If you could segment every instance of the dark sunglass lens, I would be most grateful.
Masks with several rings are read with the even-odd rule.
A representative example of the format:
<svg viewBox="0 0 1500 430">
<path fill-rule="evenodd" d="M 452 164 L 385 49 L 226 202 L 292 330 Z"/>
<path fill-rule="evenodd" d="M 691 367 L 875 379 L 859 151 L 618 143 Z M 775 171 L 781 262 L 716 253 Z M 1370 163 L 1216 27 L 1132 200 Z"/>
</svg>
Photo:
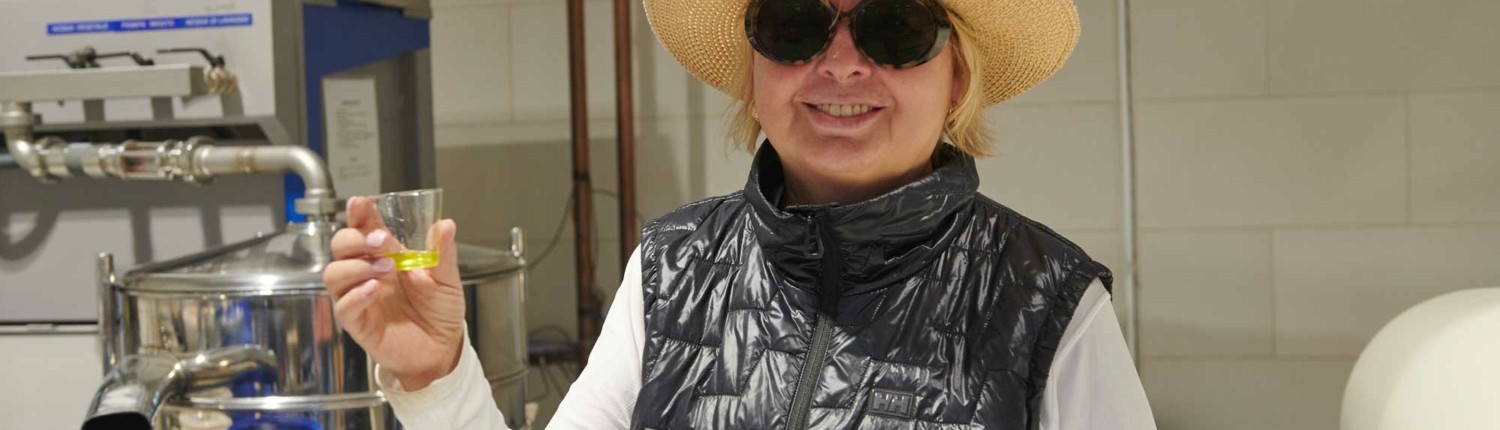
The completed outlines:
<svg viewBox="0 0 1500 430">
<path fill-rule="evenodd" d="M 827 43 L 829 36 L 829 28 L 833 19 L 830 9 L 819 0 L 769 0 L 762 2 L 752 25 L 758 47 L 770 59 L 783 62 L 796 62 L 807 61 L 819 53 Z"/>
<path fill-rule="evenodd" d="M 877 64 L 900 67 L 923 59 L 930 51 L 937 39 L 938 29 L 937 19 L 928 7 L 914 0 L 866 0 L 855 18 L 853 32 L 859 48 Z"/>
</svg>

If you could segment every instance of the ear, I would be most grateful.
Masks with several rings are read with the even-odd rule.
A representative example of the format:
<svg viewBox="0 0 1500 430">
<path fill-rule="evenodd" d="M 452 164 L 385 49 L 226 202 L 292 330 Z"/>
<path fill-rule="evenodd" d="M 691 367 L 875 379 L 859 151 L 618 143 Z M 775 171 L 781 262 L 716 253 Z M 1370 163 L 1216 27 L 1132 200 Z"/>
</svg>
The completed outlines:
<svg viewBox="0 0 1500 430">
<path fill-rule="evenodd" d="M 966 61 L 964 61 L 958 51 L 951 42 L 946 49 L 953 50 L 953 73 L 950 100 L 950 106 L 956 106 L 964 94 L 966 93 L 969 82 L 969 78 Z"/>
</svg>

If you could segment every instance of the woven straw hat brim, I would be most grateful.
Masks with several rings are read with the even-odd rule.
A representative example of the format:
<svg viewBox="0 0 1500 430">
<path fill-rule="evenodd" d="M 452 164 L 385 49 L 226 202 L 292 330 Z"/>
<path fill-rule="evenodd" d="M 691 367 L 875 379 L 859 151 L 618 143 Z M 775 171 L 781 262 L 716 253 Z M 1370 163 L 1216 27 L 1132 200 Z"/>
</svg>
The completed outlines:
<svg viewBox="0 0 1500 430">
<path fill-rule="evenodd" d="M 1014 97 L 1042 83 L 1063 66 L 1077 44 L 1080 31 L 1078 14 L 1071 0 L 937 0 L 952 14 L 952 19 L 966 22 L 974 33 L 965 43 L 975 44 L 984 58 L 983 82 L 987 105 L 992 105 Z M 739 86 L 752 55 L 745 33 L 744 16 L 750 0 L 644 0 L 644 8 L 651 27 L 664 48 L 688 71 L 703 82 L 732 96 Z"/>
</svg>

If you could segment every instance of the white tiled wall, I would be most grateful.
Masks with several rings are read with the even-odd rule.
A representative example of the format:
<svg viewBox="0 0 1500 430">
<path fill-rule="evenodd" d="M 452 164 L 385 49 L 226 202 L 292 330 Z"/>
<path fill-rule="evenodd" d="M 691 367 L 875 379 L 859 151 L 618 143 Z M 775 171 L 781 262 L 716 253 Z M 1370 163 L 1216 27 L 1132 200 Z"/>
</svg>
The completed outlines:
<svg viewBox="0 0 1500 430">
<path fill-rule="evenodd" d="M 1411 135 L 1411 175 L 1412 215 L 1414 221 L 1428 223 L 1461 222 L 1500 222 L 1500 188 L 1494 172 L 1500 167 L 1500 97 L 1500 91 L 1436 94 L 1415 93 L 1410 95 Z"/>
<path fill-rule="evenodd" d="M 1499 287 L 1500 219 L 1500 56 L 1490 55 L 1500 36 L 1493 23 L 1500 4 L 1482 0 L 1132 0 L 1139 211 L 1143 378 L 1161 429 L 1335 429 L 1348 372 L 1367 341 L 1398 312 L 1432 296 L 1463 288 Z"/>
<path fill-rule="evenodd" d="M 486 123 L 512 120 L 512 85 L 511 28 L 508 9 L 495 7 L 458 7 L 447 13 L 436 13 L 431 23 L 433 45 L 442 49 L 432 49 L 434 99 L 442 101 L 434 104 L 434 116 L 446 123 Z"/>
<path fill-rule="evenodd" d="M 1352 368 L 1352 361 L 1243 359 L 1147 359 L 1142 366 L 1142 378 L 1160 430 L 1333 430 L 1339 428 L 1338 421 L 1344 383 Z"/>
<path fill-rule="evenodd" d="M 1406 227 L 1383 229 L 1360 229 L 1278 230 L 1274 237 L 1277 353 L 1286 356 L 1355 356 L 1382 325 L 1416 302 L 1458 289 L 1500 286 L 1500 271 L 1494 270 L 1500 259 L 1500 225 L 1463 227 Z"/>
<path fill-rule="evenodd" d="M 1394 92 L 1436 89 L 1471 89 L 1500 85 L 1500 62 L 1493 53 L 1500 40 L 1500 32 L 1495 31 L 1495 17 L 1500 15 L 1500 2 L 1480 0 L 1264 0 L 1268 3 L 1268 64 L 1271 93 L 1294 94 L 1373 91 Z"/>
<path fill-rule="evenodd" d="M 1162 429 L 1334 429 L 1346 376 L 1362 346 L 1386 320 L 1417 301 L 1455 289 L 1500 285 L 1493 268 L 1500 257 L 1500 87 L 1500 32 L 1494 25 L 1500 3 L 1486 0 L 1136 0 L 1131 2 L 1140 234 L 1142 376 Z M 436 0 L 433 48 L 440 183 L 458 197 L 449 206 L 465 241 L 505 247 L 509 226 L 525 227 L 530 256 L 543 251 L 566 212 L 570 174 L 565 9 L 560 0 Z M 1063 232 L 1112 268 L 1121 262 L 1120 163 L 1115 0 L 1078 0 L 1084 35 L 1067 67 L 1039 88 L 987 113 L 999 139 L 997 158 L 981 161 L 982 192 Z M 725 147 L 721 137 L 727 97 L 695 81 L 657 44 L 633 0 L 639 197 L 643 218 L 652 218 L 685 202 L 741 189 L 751 156 Z M 590 129 L 600 237 L 599 283 L 607 294 L 619 280 L 615 221 L 614 114 L 611 1 L 586 0 Z M 528 319 L 532 327 L 555 325 L 573 333 L 573 230 L 566 226 L 554 252 L 531 274 Z"/>
<path fill-rule="evenodd" d="M 1265 44 L 1266 20 L 1265 3 L 1261 1 L 1219 0 L 1137 0 L 1131 2 L 1133 89 L 1137 100 L 1176 98 L 1240 96 L 1261 96 L 1267 92 Z"/>
<path fill-rule="evenodd" d="M 1272 250 L 1270 232 L 1257 230 L 1166 230 L 1145 232 L 1140 237 L 1139 246 L 1142 270 L 1140 276 L 1141 348 L 1154 356 L 1196 356 L 1269 357 L 1272 353 Z"/>
<path fill-rule="evenodd" d="M 1142 102 L 1137 104 L 1136 128 L 1141 226 L 1146 228 L 1299 225 L 1377 224 L 1406 222 L 1406 162 L 1404 98 L 1388 96 L 1359 97 Z"/>
<path fill-rule="evenodd" d="M 997 139 L 993 157 L 976 161 L 981 173 L 980 192 L 1017 211 L 1057 229 L 1118 229 L 1120 225 L 1120 202 L 1122 189 L 1118 186 L 1121 168 L 1118 121 L 1116 103 L 1100 103 L 1056 105 L 1028 105 L 1019 103 L 990 109 L 987 116 Z M 1036 189 L 1047 189 L 1049 193 L 1036 193 Z"/>
</svg>

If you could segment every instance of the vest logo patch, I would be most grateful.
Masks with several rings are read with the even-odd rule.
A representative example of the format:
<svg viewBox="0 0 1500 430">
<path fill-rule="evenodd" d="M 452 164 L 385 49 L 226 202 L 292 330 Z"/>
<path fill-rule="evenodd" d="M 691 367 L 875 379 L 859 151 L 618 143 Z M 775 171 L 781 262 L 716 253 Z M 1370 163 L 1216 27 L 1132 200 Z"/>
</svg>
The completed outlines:
<svg viewBox="0 0 1500 430">
<path fill-rule="evenodd" d="M 872 389 L 867 409 L 869 413 L 899 418 L 909 419 L 915 415 L 915 397 L 912 393 L 883 389 Z"/>
</svg>

